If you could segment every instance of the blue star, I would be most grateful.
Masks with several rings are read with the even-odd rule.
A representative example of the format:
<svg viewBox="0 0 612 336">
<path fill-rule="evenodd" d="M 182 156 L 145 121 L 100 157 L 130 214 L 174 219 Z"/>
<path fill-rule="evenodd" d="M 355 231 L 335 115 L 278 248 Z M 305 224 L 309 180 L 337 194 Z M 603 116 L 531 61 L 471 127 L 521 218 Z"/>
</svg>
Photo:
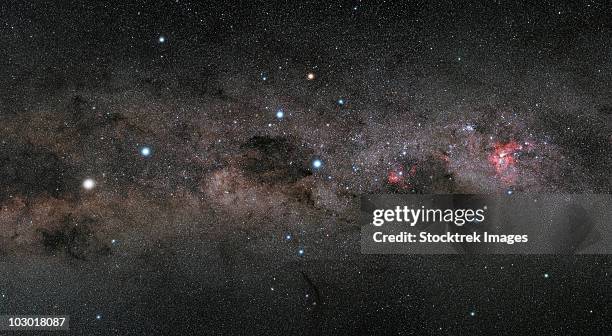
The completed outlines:
<svg viewBox="0 0 612 336">
<path fill-rule="evenodd" d="M 147 157 L 151 155 L 152 153 L 151 147 L 145 146 L 141 148 L 140 149 L 140 154 L 145 157 Z"/>
<path fill-rule="evenodd" d="M 277 110 L 276 114 L 276 118 L 279 119 L 279 120 L 284 118 L 284 111 L 282 109 L 278 109 L 280 110 Z"/>
<path fill-rule="evenodd" d="M 293 237 L 289 234 L 286 234 L 285 239 L 287 240 L 291 240 L 292 238 Z"/>
<path fill-rule="evenodd" d="M 341 106 L 344 106 L 345 102 L 346 101 L 342 98 L 341 98 L 337 100 L 337 104 Z"/>
<path fill-rule="evenodd" d="M 315 169 L 320 169 L 323 165 L 323 164 L 322 160 L 318 159 L 316 159 L 312 161 L 312 167 Z"/>
<path fill-rule="evenodd" d="M 298 254 L 299 256 L 303 256 L 305 252 L 303 248 L 298 250 Z"/>
<path fill-rule="evenodd" d="M 544 278 L 548 278 L 551 276 L 547 273 L 545 273 L 544 276 Z"/>
<path fill-rule="evenodd" d="M 161 43 L 163 43 L 167 40 L 166 39 L 164 36 L 160 36 L 158 40 L 160 44 Z"/>
<path fill-rule="evenodd" d="M 97 316 L 96 314 L 96 320 L 101 320 L 102 319 L 102 315 L 98 314 Z"/>
</svg>

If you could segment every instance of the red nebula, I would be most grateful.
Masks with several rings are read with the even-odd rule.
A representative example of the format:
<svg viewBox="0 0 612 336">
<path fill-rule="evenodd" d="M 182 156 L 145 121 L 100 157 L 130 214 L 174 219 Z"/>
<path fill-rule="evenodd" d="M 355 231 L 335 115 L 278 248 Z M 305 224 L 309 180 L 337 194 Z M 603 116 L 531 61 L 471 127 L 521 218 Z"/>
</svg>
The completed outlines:
<svg viewBox="0 0 612 336">
<path fill-rule="evenodd" d="M 403 176 L 401 171 L 391 170 L 388 174 L 388 182 L 391 184 L 397 184 L 403 181 Z"/>
<path fill-rule="evenodd" d="M 402 189 L 408 189 L 412 187 L 411 183 L 408 180 L 412 177 L 416 176 L 416 172 L 417 168 L 416 165 L 412 165 L 406 173 L 404 165 L 400 165 L 389 171 L 387 175 L 387 179 L 388 183 Z"/>
<path fill-rule="evenodd" d="M 489 156 L 488 160 L 492 165 L 499 176 L 507 182 L 513 182 L 515 178 L 515 169 L 516 160 L 515 155 L 518 151 L 522 150 L 522 146 L 513 140 L 507 143 L 496 143 L 493 148 L 493 152 Z"/>
</svg>

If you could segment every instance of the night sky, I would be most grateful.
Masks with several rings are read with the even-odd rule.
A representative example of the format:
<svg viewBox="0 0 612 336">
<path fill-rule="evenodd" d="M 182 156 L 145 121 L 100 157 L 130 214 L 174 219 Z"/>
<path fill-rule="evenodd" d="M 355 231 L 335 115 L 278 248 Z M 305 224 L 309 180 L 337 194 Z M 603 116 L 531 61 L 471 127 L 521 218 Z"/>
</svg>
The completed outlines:
<svg viewBox="0 0 612 336">
<path fill-rule="evenodd" d="M 6 1 L 0 7 L 0 314 L 70 314 L 70 334 L 83 335 L 612 335 L 612 259 L 606 256 L 460 256 L 366 255 L 360 254 L 359 197 L 371 193 L 464 193 L 513 195 L 517 193 L 609 193 L 612 189 L 612 3 L 601 0 L 519 4 L 514 1 L 240 1 Z"/>
</svg>

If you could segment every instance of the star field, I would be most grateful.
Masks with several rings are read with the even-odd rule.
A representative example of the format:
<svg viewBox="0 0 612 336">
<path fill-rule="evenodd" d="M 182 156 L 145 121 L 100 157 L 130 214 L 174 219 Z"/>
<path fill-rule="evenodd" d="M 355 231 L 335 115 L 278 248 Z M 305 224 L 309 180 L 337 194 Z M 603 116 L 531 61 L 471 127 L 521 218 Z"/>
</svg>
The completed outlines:
<svg viewBox="0 0 612 336">
<path fill-rule="evenodd" d="M 207 3 L 179 0 L 158 2 L 7 2 L 1 6 L 0 113 L 0 305 L 3 314 L 71 314 L 71 333 L 93 335 L 245 334 L 380 335 L 609 334 L 612 263 L 608 256 L 458 256 L 364 255 L 360 253 L 359 196 L 365 193 L 473 193 L 513 195 L 517 193 L 609 193 L 611 189 L 612 9 L 605 1 L 542 2 L 530 5 L 499 1 L 456 2 L 428 1 L 392 2 L 387 1 Z"/>
</svg>

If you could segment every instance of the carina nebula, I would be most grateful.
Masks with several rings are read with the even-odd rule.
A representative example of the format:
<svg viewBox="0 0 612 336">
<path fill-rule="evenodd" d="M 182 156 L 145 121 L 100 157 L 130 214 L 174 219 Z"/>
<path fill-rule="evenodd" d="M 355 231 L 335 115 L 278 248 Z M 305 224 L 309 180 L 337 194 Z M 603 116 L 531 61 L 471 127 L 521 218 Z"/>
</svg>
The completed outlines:
<svg viewBox="0 0 612 336">
<path fill-rule="evenodd" d="M 182 1 L 162 2 L 6 2 L 1 5 L 0 114 L 0 314 L 70 315 L 71 334 L 103 335 L 238 334 L 276 335 L 473 334 L 525 333 L 558 334 L 576 330 L 605 335 L 610 333 L 611 262 L 608 256 L 472 256 L 362 255 L 359 244 L 359 196 L 372 193 L 427 194 L 605 193 L 611 192 L 612 58 L 611 7 L 606 1 L 549 2 L 532 5 L 487 1 L 465 4 L 436 1 L 389 2 L 333 1 L 229 3 Z"/>
</svg>

